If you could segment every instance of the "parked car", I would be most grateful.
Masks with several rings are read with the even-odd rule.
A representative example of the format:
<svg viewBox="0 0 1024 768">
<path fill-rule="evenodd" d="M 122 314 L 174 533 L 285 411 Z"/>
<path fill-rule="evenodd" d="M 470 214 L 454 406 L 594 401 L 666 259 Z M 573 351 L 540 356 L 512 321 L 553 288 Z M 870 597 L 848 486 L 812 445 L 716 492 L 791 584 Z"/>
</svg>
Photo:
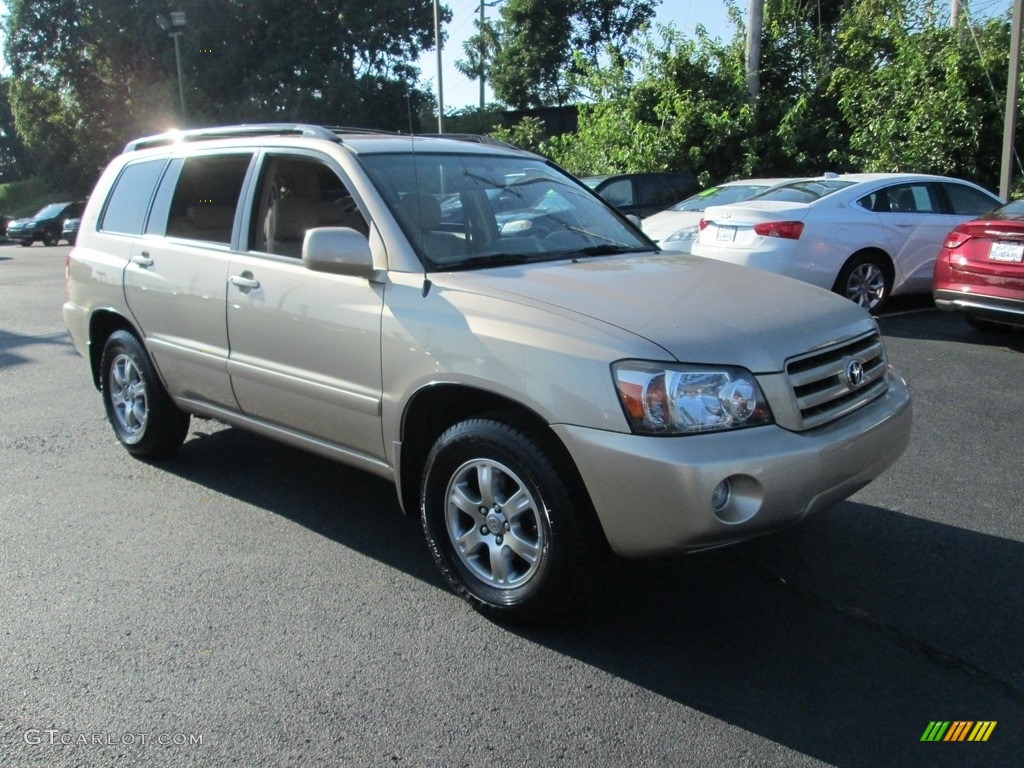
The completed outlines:
<svg viewBox="0 0 1024 768">
<path fill-rule="evenodd" d="M 68 257 L 64 318 L 77 349 L 86 358 L 115 436 L 131 455 L 150 460 L 173 453 L 186 439 L 191 415 L 213 418 L 375 473 L 394 483 L 402 509 L 419 517 L 433 558 L 451 587 L 480 611 L 523 622 L 559 613 L 596 583 L 606 551 L 632 556 L 687 552 L 742 541 L 789 525 L 856 492 L 895 462 L 910 438 L 911 406 L 906 384 L 887 360 L 883 339 L 867 311 L 816 287 L 708 260 L 665 256 L 607 204 L 543 157 L 502 145 L 446 138 L 369 134 L 309 125 L 255 125 L 196 130 L 136 140 L 103 173 L 83 215 L 77 244 Z M 442 203 L 459 194 L 461 226 L 443 220 Z M 495 190 L 521 196 L 521 214 Z"/>
<path fill-rule="evenodd" d="M 820 178 L 797 180 L 773 188 L 738 204 L 707 208 L 692 250 L 695 255 L 741 264 L 792 277 L 832 290 L 873 311 L 879 311 L 891 296 L 904 293 L 931 293 L 935 258 L 947 233 L 958 224 L 1002 204 L 998 198 L 981 187 L 960 179 L 914 174 L 828 174 Z"/>
<path fill-rule="evenodd" d="M 643 231 L 657 243 L 662 250 L 678 253 L 689 253 L 699 230 L 699 223 L 706 208 L 713 205 L 725 205 L 745 200 L 775 185 L 792 180 L 787 178 L 770 179 L 748 179 L 728 182 L 704 190 L 676 204 L 665 210 L 644 218 L 641 223 Z"/>
<path fill-rule="evenodd" d="M 57 245 L 62 237 L 63 225 L 68 217 L 80 217 L 84 207 L 84 202 L 63 202 L 48 204 L 31 217 L 18 219 L 8 224 L 7 235 L 9 239 L 17 241 L 23 246 L 31 246 L 36 240 L 41 241 L 48 246 Z"/>
<path fill-rule="evenodd" d="M 636 173 L 586 177 L 581 180 L 624 214 L 642 218 L 663 210 L 698 191 L 700 187 L 695 177 L 688 173 Z"/>
<path fill-rule="evenodd" d="M 937 308 L 962 314 L 969 323 L 982 330 L 1002 330 L 1011 325 L 1024 326 L 1024 200 L 1017 200 L 979 218 L 959 225 L 948 234 L 936 260 L 934 276 L 934 298 Z"/>
<path fill-rule="evenodd" d="M 62 230 L 62 238 L 67 241 L 70 245 L 75 245 L 76 239 L 80 224 L 80 218 L 76 217 L 74 218 L 70 218 L 65 221 Z"/>
</svg>

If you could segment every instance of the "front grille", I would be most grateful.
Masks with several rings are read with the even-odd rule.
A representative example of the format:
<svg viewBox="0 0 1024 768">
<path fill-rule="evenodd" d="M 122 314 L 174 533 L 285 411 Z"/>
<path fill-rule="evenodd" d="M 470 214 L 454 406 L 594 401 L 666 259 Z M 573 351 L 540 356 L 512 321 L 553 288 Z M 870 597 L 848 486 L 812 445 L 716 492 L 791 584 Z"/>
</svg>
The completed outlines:
<svg viewBox="0 0 1024 768">
<path fill-rule="evenodd" d="M 859 408 L 885 393 L 888 387 L 886 374 L 887 368 L 884 346 L 878 333 L 874 333 L 787 361 L 786 370 L 801 418 L 803 429 L 812 429 L 837 419 Z M 863 379 L 857 381 L 857 363 Z M 849 375 L 851 367 L 855 376 Z"/>
</svg>

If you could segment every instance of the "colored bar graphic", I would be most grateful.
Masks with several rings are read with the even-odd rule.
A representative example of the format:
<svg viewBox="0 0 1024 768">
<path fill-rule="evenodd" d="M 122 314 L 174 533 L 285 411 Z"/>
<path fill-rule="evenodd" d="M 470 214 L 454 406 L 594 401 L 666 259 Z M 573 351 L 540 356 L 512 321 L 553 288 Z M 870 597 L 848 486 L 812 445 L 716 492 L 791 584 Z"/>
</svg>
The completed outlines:
<svg viewBox="0 0 1024 768">
<path fill-rule="evenodd" d="M 996 725 L 997 721 L 979 721 L 968 738 L 969 741 L 987 741 L 989 738 Z"/>
<path fill-rule="evenodd" d="M 920 741 L 941 741 L 950 724 L 950 721 L 930 721 Z"/>
<path fill-rule="evenodd" d="M 952 742 L 975 741 L 973 742 L 988 741 L 998 721 L 930 721 L 919 741 L 926 742 L 936 742 L 941 741 Z"/>
</svg>

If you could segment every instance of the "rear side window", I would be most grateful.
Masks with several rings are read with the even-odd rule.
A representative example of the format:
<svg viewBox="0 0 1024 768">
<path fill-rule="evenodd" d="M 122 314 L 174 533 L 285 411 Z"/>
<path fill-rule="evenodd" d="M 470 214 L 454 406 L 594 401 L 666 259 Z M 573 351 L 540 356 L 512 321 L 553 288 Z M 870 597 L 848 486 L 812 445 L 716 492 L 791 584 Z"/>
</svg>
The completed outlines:
<svg viewBox="0 0 1024 768">
<path fill-rule="evenodd" d="M 633 181 L 629 179 L 620 179 L 610 183 L 600 190 L 601 196 L 609 203 L 617 207 L 630 206 L 634 204 Z"/>
<path fill-rule="evenodd" d="M 642 205 L 657 207 L 667 207 L 679 201 L 682 195 L 678 193 L 676 187 L 672 186 L 665 178 L 657 176 L 645 176 L 638 179 L 639 195 Z"/>
<path fill-rule="evenodd" d="M 166 186 L 174 182 L 174 189 L 167 214 L 165 235 L 172 237 L 230 245 L 235 214 L 252 155 L 242 154 L 193 156 L 185 159 L 176 178 L 168 173 L 158 195 L 164 198 Z M 154 206 L 154 216 L 163 215 L 160 206 Z"/>
<path fill-rule="evenodd" d="M 165 158 L 126 165 L 115 183 L 110 195 L 99 227 L 101 231 L 132 235 L 137 235 L 142 233 L 149 204 L 166 162 Z"/>
<path fill-rule="evenodd" d="M 964 185 L 948 183 L 943 183 L 943 187 L 947 194 L 954 213 L 958 215 L 967 215 L 976 216 L 993 210 L 998 204 L 989 197 L 976 189 Z"/>
</svg>

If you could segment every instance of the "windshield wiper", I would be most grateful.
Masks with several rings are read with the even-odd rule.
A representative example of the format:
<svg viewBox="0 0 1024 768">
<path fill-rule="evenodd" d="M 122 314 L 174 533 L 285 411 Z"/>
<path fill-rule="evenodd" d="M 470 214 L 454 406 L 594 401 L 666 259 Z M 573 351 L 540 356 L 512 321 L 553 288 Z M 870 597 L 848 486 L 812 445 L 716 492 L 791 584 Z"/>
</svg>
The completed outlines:
<svg viewBox="0 0 1024 768">
<path fill-rule="evenodd" d="M 496 253 L 475 256 L 452 264 L 437 265 L 447 271 L 455 271 L 480 268 L 515 265 L 561 258 L 565 257 L 560 253 L 535 253 L 531 254 L 517 253 Z"/>
</svg>

